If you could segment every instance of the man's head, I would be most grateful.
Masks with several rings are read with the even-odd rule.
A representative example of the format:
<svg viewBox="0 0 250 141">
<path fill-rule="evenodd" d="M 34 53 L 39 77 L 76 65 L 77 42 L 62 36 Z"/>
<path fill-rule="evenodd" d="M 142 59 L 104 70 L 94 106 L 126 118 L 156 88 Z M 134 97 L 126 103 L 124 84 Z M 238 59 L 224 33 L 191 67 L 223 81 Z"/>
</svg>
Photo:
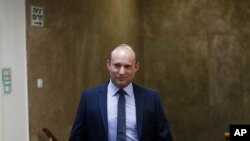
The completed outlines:
<svg viewBox="0 0 250 141">
<path fill-rule="evenodd" d="M 110 77 L 112 82 L 119 88 L 123 88 L 133 81 L 135 74 L 139 67 L 139 63 L 137 62 L 136 55 L 134 51 L 129 45 L 125 44 L 122 44 L 120 45 L 111 51 L 109 58 L 107 61 L 107 67 L 110 73 Z"/>
</svg>

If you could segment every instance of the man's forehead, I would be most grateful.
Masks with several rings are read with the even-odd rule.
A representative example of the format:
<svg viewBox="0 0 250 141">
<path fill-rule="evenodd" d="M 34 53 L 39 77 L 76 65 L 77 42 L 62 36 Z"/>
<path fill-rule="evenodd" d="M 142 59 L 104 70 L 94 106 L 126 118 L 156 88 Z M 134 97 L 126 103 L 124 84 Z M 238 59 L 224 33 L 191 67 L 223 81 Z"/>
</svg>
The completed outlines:
<svg viewBox="0 0 250 141">
<path fill-rule="evenodd" d="M 126 55 L 127 54 L 131 55 L 135 55 L 134 51 L 129 48 L 123 47 L 120 47 L 116 48 L 116 49 L 112 51 L 112 55 L 122 54 Z"/>
<path fill-rule="evenodd" d="M 131 66 L 135 64 L 136 63 L 135 60 L 127 61 L 119 60 L 111 59 L 110 63 L 114 65 L 118 65 L 127 66 Z"/>
</svg>

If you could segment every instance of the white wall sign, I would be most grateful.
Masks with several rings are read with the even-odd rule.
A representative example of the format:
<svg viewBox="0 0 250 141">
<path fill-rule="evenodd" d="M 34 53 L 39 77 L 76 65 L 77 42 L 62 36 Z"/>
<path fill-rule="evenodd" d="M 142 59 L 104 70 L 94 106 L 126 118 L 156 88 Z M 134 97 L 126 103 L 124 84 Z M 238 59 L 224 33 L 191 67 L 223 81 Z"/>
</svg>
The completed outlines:
<svg viewBox="0 0 250 141">
<path fill-rule="evenodd" d="M 36 26 L 43 27 L 44 25 L 44 16 L 43 9 L 42 7 L 32 6 L 31 7 L 31 24 L 32 26 Z"/>
</svg>

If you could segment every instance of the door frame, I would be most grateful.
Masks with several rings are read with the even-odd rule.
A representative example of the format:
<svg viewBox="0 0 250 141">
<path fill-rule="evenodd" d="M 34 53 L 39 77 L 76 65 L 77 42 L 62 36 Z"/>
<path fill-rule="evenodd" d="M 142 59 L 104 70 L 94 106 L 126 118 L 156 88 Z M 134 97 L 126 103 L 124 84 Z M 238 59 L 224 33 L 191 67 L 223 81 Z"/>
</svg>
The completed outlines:
<svg viewBox="0 0 250 141">
<path fill-rule="evenodd" d="M 2 31 L 1 18 L 0 20 L 0 72 L 1 70 L 0 75 L 0 141 L 3 141 L 3 90 L 2 85 L 3 87 L 2 82 Z"/>
</svg>

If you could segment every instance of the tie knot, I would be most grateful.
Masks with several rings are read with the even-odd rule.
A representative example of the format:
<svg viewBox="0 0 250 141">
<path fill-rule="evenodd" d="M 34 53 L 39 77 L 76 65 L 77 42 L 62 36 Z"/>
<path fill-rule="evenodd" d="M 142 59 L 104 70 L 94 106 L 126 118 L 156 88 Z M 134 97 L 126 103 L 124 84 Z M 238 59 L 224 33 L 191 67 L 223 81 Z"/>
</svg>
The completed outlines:
<svg viewBox="0 0 250 141">
<path fill-rule="evenodd" d="M 125 95 L 127 93 L 122 89 L 118 90 L 117 93 L 121 95 Z"/>
</svg>

